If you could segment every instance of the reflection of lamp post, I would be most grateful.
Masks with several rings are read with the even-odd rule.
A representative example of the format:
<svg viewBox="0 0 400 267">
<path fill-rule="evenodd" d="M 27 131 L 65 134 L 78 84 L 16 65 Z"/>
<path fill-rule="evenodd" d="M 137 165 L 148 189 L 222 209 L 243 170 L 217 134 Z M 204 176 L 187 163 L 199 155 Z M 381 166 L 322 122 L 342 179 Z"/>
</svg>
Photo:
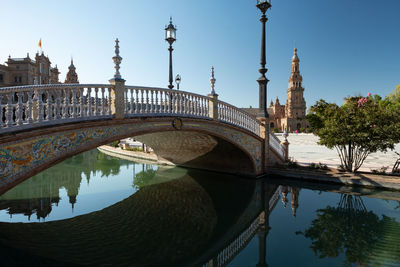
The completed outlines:
<svg viewBox="0 0 400 267">
<path fill-rule="evenodd" d="M 172 45 L 176 40 L 176 29 L 174 25 L 172 23 L 172 16 L 170 19 L 170 24 L 165 28 L 166 34 L 166 38 L 165 40 L 170 44 L 169 49 L 168 49 L 170 53 L 169 68 L 169 83 L 168 87 L 169 89 L 173 89 L 174 87 L 173 82 L 172 63 L 172 52 L 173 50 Z"/>
<path fill-rule="evenodd" d="M 181 81 L 181 77 L 178 73 L 175 79 L 175 81 L 177 85 L 177 90 L 179 90 L 179 86 Z"/>
<path fill-rule="evenodd" d="M 261 67 L 258 71 L 261 73 L 261 77 L 257 80 L 259 84 L 259 108 L 258 117 L 263 118 L 268 118 L 268 114 L 266 108 L 267 88 L 267 84 L 269 81 L 264 74 L 268 71 L 265 67 L 266 63 L 266 23 L 268 20 L 265 14 L 267 10 L 271 7 L 271 0 L 257 0 L 257 7 L 262 11 L 262 16 L 260 20 L 262 24 L 262 30 L 261 53 L 261 62 L 260 60 Z"/>
</svg>

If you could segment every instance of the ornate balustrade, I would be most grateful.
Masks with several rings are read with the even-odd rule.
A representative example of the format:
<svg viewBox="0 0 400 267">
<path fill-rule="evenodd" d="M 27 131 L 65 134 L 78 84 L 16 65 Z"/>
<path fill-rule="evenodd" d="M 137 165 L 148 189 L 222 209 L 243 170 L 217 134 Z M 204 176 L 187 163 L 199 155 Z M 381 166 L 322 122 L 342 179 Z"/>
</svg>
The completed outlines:
<svg viewBox="0 0 400 267">
<path fill-rule="evenodd" d="M 55 84 L 51 85 L 38 85 L 0 88 L 0 133 L 11 132 L 11 131 L 67 122 L 102 119 L 112 117 L 110 108 L 111 104 L 111 85 L 103 85 L 93 84 L 89 85 L 71 84 Z"/>
<path fill-rule="evenodd" d="M 285 151 L 283 147 L 280 142 L 280 141 L 276 136 L 275 134 L 271 133 L 270 132 L 269 138 L 270 136 L 269 141 L 270 146 L 277 154 L 283 158 L 281 159 L 285 159 Z"/>
<path fill-rule="evenodd" d="M 239 127 L 244 128 L 259 136 L 260 134 L 260 122 L 251 115 L 236 107 L 222 101 L 218 101 L 218 119 L 221 121 L 232 124 Z"/>
<path fill-rule="evenodd" d="M 260 125 L 259 121 L 247 113 L 229 104 L 210 97 L 182 91 L 157 88 L 130 86 L 123 86 L 124 94 L 123 103 L 112 102 L 112 91 L 116 89 L 115 85 L 93 84 L 55 84 L 51 85 L 40 85 L 0 88 L 0 133 L 54 124 L 90 120 L 113 118 L 112 105 L 124 106 L 124 117 L 154 116 L 175 116 L 190 117 L 216 120 L 245 129 L 260 136 Z M 217 107 L 216 112 L 210 112 L 210 105 Z"/>
<path fill-rule="evenodd" d="M 187 92 L 167 89 L 157 88 L 126 86 L 125 95 L 125 113 L 127 117 L 148 116 L 178 116 L 202 118 L 209 118 L 209 97 Z"/>
</svg>

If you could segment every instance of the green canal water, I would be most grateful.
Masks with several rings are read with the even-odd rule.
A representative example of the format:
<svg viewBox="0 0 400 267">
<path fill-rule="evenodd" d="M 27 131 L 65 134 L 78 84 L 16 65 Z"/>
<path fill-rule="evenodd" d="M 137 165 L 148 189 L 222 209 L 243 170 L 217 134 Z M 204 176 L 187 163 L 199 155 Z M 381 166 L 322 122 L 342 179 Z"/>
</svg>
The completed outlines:
<svg viewBox="0 0 400 267">
<path fill-rule="evenodd" d="M 332 266 L 400 266 L 400 193 L 294 182 L 277 178 L 256 181 L 228 175 L 181 168 L 167 168 L 121 160 L 93 150 L 69 159 L 27 180 L 0 196 L 0 266 L 187 266 Z"/>
</svg>

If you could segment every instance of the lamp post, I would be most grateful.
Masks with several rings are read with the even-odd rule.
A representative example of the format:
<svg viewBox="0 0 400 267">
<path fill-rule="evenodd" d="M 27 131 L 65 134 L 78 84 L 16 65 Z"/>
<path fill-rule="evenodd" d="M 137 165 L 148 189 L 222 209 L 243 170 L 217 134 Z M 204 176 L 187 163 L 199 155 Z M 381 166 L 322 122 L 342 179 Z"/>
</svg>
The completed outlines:
<svg viewBox="0 0 400 267">
<path fill-rule="evenodd" d="M 175 79 L 175 81 L 177 85 L 177 90 L 179 90 L 179 86 L 181 81 L 181 77 L 178 73 Z"/>
<path fill-rule="evenodd" d="M 267 89 L 267 85 L 269 81 L 264 74 L 269 70 L 265 68 L 266 62 L 266 23 L 268 20 L 266 16 L 266 12 L 271 6 L 271 0 L 257 0 L 257 6 L 262 13 L 261 19 L 260 20 L 262 24 L 262 29 L 261 52 L 261 62 L 260 60 L 261 67 L 258 71 L 261 73 L 261 77 L 257 81 L 259 84 L 259 107 L 258 118 L 268 118 L 267 105 L 266 107 Z"/>
<path fill-rule="evenodd" d="M 172 16 L 170 19 L 170 23 L 165 29 L 166 33 L 166 37 L 165 39 L 169 44 L 170 45 L 168 51 L 169 49 L 169 58 L 170 56 L 169 65 L 169 83 L 168 87 L 169 89 L 173 89 L 174 87 L 173 82 L 172 63 L 172 52 L 173 50 L 172 45 L 176 40 L 176 30 L 177 30 L 173 24 L 172 23 Z"/>
</svg>

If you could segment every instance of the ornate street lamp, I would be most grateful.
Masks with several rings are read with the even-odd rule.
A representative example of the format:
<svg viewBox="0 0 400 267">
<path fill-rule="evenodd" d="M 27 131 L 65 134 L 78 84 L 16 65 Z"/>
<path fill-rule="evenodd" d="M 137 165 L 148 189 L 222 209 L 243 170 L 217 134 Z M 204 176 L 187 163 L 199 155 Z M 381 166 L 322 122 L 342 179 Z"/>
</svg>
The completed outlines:
<svg viewBox="0 0 400 267">
<path fill-rule="evenodd" d="M 178 73 L 175 79 L 175 81 L 177 85 L 177 90 L 179 90 L 179 86 L 181 81 L 181 77 Z"/>
<path fill-rule="evenodd" d="M 265 68 L 266 62 L 266 23 L 268 20 L 266 16 L 266 12 L 271 6 L 271 0 L 257 0 L 257 7 L 262 11 L 262 15 L 260 20 L 262 24 L 262 29 L 261 52 L 261 62 L 260 60 L 261 67 L 258 71 L 261 73 L 261 77 L 257 80 L 259 84 L 259 107 L 258 118 L 268 118 L 267 105 L 266 107 L 267 99 L 267 85 L 269 81 L 264 74 L 269 70 Z"/>
<path fill-rule="evenodd" d="M 173 82 L 172 63 L 172 52 L 173 50 L 172 45 L 176 40 L 176 30 L 177 30 L 173 24 L 172 23 L 172 16 L 170 19 L 170 24 L 165 28 L 166 36 L 165 40 L 170 44 L 169 49 L 168 49 L 170 53 L 169 68 L 169 83 L 168 87 L 169 89 L 173 89 L 174 87 Z"/>
</svg>

